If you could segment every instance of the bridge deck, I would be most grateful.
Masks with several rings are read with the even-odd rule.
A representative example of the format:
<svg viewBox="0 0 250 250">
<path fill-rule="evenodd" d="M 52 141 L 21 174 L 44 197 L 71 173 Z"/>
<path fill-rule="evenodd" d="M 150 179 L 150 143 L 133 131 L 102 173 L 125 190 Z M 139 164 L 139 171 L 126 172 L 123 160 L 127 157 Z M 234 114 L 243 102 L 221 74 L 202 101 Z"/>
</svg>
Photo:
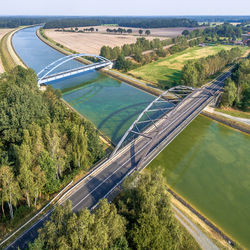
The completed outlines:
<svg viewBox="0 0 250 250">
<path fill-rule="evenodd" d="M 43 78 L 38 79 L 39 86 L 41 84 L 47 84 L 55 80 L 62 79 L 67 77 L 85 72 L 91 70 L 107 67 L 107 66 L 111 65 L 111 62 L 109 61 L 105 61 L 103 62 L 95 63 L 88 65 L 84 65 L 84 66 L 69 70 L 57 73 L 47 76 Z"/>
</svg>

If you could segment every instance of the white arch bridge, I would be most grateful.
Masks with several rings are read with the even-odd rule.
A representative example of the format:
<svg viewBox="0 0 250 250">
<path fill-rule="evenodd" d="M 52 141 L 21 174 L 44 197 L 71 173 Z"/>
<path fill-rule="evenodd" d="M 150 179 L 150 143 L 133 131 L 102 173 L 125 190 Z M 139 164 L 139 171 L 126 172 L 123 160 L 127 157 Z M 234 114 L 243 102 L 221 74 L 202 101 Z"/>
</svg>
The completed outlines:
<svg viewBox="0 0 250 250">
<path fill-rule="evenodd" d="M 37 74 L 38 78 L 38 83 L 39 87 L 42 84 L 46 84 L 46 85 L 55 80 L 61 79 L 78 74 L 91 70 L 103 68 L 107 67 L 112 68 L 113 63 L 109 60 L 101 56 L 90 54 L 80 53 L 82 54 L 72 54 L 67 56 L 63 56 L 63 57 L 53 62 L 44 68 Z M 95 59 L 95 62 L 86 65 L 82 63 L 82 66 L 62 71 L 61 72 L 53 73 L 52 72 L 59 68 L 61 66 L 73 60 L 78 59 L 83 57 L 90 57 Z"/>
</svg>

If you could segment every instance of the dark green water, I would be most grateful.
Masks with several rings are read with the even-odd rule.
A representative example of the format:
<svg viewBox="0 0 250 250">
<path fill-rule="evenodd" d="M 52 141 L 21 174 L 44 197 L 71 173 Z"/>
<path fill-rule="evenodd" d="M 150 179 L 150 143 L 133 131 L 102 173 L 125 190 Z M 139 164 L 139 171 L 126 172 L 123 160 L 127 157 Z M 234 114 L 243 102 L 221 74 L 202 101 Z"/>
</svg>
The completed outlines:
<svg viewBox="0 0 250 250">
<path fill-rule="evenodd" d="M 245 246 L 250 248 L 250 168 L 249 159 L 250 137 L 227 127 L 223 126 L 204 117 L 199 116 L 150 164 L 149 168 L 153 169 L 158 166 L 161 166 L 167 179 L 168 184 L 177 192 L 215 223 L 224 231 Z"/>
<path fill-rule="evenodd" d="M 154 98 L 154 97 L 133 87 L 101 74 L 95 75 L 97 74 L 88 73 L 83 83 L 77 84 L 73 87 L 68 87 L 63 89 L 63 98 L 80 113 L 93 122 L 100 131 L 111 139 L 113 143 L 118 143 L 119 140 L 137 117 L 143 110 Z"/>
</svg>

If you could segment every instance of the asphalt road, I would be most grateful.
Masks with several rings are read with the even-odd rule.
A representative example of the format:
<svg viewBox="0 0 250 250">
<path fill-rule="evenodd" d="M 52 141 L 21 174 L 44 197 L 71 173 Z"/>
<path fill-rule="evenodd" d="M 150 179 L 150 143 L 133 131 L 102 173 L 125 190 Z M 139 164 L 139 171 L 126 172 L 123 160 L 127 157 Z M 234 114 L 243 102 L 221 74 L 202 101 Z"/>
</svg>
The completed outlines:
<svg viewBox="0 0 250 250">
<path fill-rule="evenodd" d="M 179 105 L 172 111 L 167 119 L 163 119 L 159 121 L 158 126 L 160 133 L 156 134 L 152 127 L 148 129 L 155 135 L 153 142 L 147 138 L 143 137 L 138 138 L 132 145 L 128 145 L 117 153 L 113 158 L 106 161 L 95 171 L 91 174 L 75 189 L 64 200 L 71 199 L 73 210 L 76 212 L 86 207 L 91 208 L 97 204 L 99 200 L 105 197 L 107 193 L 117 185 L 127 174 L 136 169 L 138 163 L 141 157 L 145 155 L 145 150 L 147 150 L 146 160 L 143 165 L 144 167 L 157 155 L 183 130 L 214 98 L 211 94 L 216 94 L 223 86 L 223 81 L 231 74 L 228 72 L 218 78 L 213 84 L 207 87 L 194 91 L 190 98 Z M 12 244 L 7 247 L 7 249 L 26 249 L 28 242 L 33 241 L 37 236 L 37 231 L 49 217 L 50 213 L 49 213 L 30 228 L 16 240 Z"/>
</svg>

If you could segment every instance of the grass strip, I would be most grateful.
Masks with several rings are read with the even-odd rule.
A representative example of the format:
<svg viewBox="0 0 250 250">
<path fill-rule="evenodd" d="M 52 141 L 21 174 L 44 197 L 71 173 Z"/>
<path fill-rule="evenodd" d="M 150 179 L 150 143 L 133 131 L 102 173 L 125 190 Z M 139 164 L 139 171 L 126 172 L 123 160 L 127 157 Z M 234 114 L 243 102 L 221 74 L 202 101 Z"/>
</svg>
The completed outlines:
<svg viewBox="0 0 250 250">
<path fill-rule="evenodd" d="M 11 35 L 12 31 L 11 31 L 4 35 L 5 36 L 1 39 L 0 44 L 0 55 L 2 63 L 3 66 L 6 72 L 8 72 L 12 70 L 15 66 L 17 66 L 14 60 L 9 52 L 7 43 L 8 41 L 9 36 Z"/>
</svg>

